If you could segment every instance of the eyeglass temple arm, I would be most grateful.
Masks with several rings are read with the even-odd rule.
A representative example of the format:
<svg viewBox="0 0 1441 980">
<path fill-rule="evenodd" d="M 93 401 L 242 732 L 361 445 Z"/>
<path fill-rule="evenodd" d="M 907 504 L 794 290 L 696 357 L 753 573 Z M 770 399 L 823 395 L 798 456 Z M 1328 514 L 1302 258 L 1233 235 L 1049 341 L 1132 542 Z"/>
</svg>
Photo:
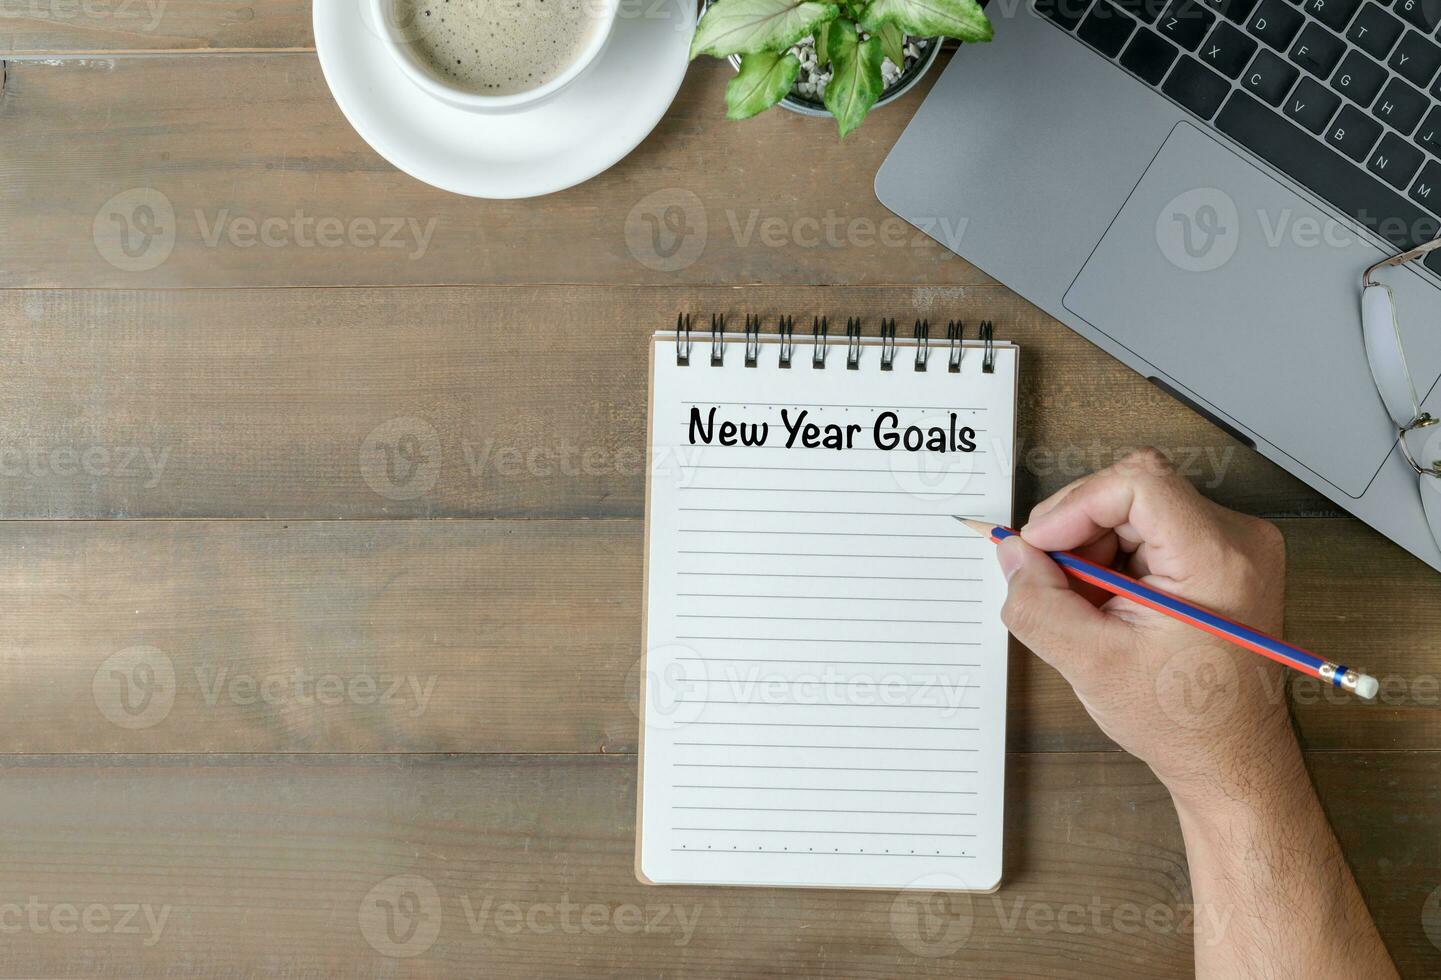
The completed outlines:
<svg viewBox="0 0 1441 980">
<path fill-rule="evenodd" d="M 1421 257 L 1434 250 L 1441 249 L 1441 236 L 1409 250 L 1393 255 L 1374 264 L 1364 271 L 1362 281 L 1363 288 L 1373 284 L 1371 277 L 1373 273 L 1383 268 L 1402 265 Z"/>
</svg>

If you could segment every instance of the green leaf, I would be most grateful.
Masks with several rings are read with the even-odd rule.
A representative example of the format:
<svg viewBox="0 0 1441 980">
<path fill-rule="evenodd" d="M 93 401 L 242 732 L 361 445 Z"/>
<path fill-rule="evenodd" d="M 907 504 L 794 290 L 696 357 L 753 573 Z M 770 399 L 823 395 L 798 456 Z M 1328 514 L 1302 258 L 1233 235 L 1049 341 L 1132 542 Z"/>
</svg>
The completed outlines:
<svg viewBox="0 0 1441 980">
<path fill-rule="evenodd" d="M 862 26 L 873 35 L 885 24 L 894 24 L 908 34 L 919 37 L 946 36 L 967 42 L 990 41 L 993 33 L 992 26 L 976 0 L 873 0 L 862 21 Z"/>
<path fill-rule="evenodd" d="M 818 68 L 827 66 L 830 62 L 827 41 L 831 25 L 830 23 L 824 23 L 817 28 L 813 38 Z"/>
<path fill-rule="evenodd" d="M 873 37 L 861 42 L 855 24 L 848 21 L 837 21 L 829 32 L 827 48 L 834 72 L 824 92 L 824 104 L 836 118 L 841 139 L 861 123 L 881 94 L 883 87 L 881 64 L 883 57 L 879 38 Z"/>
<path fill-rule="evenodd" d="M 750 118 L 779 102 L 790 90 L 801 67 L 799 59 L 793 54 L 780 55 L 774 52 L 759 52 L 742 55 L 740 72 L 728 83 L 726 91 L 727 118 L 735 120 Z"/>
<path fill-rule="evenodd" d="M 906 34 L 904 30 L 894 23 L 887 23 L 881 25 L 873 34 L 880 39 L 883 54 L 890 59 L 897 69 L 905 69 L 905 55 L 904 51 Z"/>
<path fill-rule="evenodd" d="M 840 10 L 835 4 L 813 0 L 717 0 L 702 16 L 691 45 L 690 58 L 706 53 L 718 57 L 767 51 L 784 51 L 822 24 L 837 17 Z"/>
</svg>

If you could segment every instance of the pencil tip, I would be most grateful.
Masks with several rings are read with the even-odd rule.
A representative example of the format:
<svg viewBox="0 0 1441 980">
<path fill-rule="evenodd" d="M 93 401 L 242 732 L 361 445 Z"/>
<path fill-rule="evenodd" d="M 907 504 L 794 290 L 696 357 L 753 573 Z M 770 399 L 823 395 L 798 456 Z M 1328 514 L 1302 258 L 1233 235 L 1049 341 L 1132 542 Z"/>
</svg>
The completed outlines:
<svg viewBox="0 0 1441 980">
<path fill-rule="evenodd" d="M 989 537 L 995 525 L 980 521 L 964 518 L 956 515 L 952 515 L 955 520 L 961 523 L 976 533 L 984 537 Z"/>
</svg>

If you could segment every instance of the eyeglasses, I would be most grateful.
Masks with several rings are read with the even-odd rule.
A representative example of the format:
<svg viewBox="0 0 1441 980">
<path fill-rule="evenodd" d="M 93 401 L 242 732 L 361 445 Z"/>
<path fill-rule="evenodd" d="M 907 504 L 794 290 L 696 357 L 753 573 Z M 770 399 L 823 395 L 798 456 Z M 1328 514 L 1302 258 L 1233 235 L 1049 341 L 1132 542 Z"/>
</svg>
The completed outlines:
<svg viewBox="0 0 1441 980">
<path fill-rule="evenodd" d="M 1382 269 L 1406 264 L 1441 248 L 1441 237 L 1375 263 L 1362 276 L 1362 323 L 1366 355 L 1377 390 L 1398 431 L 1398 444 L 1403 455 L 1417 475 L 1424 512 L 1434 541 L 1441 548 L 1441 424 L 1441 420 L 1424 411 L 1409 369 L 1397 319 L 1395 299 L 1390 287 L 1374 280 L 1374 274 Z"/>
</svg>

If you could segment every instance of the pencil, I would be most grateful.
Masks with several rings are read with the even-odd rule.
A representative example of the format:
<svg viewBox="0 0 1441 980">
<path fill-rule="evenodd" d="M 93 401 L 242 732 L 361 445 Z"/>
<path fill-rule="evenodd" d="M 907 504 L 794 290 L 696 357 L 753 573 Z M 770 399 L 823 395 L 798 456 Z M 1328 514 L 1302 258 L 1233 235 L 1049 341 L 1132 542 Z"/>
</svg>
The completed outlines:
<svg viewBox="0 0 1441 980">
<path fill-rule="evenodd" d="M 1371 701 L 1376 695 L 1380 686 L 1374 677 L 1326 660 L 1298 647 L 1210 611 L 1116 571 L 1096 564 L 1069 552 L 1048 552 L 1049 557 L 1071 576 L 1115 595 L 1126 598 L 1306 674 Z M 996 543 L 1018 534 L 1015 530 L 989 523 L 955 516 L 956 520 Z"/>
</svg>

